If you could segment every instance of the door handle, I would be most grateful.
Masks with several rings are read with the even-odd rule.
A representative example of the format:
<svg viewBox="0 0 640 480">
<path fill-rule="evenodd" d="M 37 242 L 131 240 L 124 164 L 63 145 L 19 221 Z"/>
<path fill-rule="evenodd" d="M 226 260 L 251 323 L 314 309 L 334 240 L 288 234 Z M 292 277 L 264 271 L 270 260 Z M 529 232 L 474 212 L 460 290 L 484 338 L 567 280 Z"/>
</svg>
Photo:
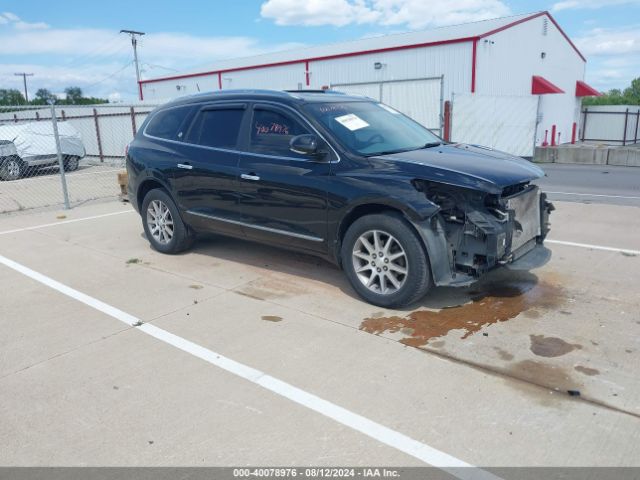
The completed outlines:
<svg viewBox="0 0 640 480">
<path fill-rule="evenodd" d="M 258 181 L 260 180 L 260 177 L 258 175 L 252 174 L 241 174 L 241 178 L 245 180 Z"/>
<path fill-rule="evenodd" d="M 185 164 L 179 163 L 177 165 L 178 168 L 190 170 L 193 169 L 193 166 L 189 164 Z"/>
</svg>

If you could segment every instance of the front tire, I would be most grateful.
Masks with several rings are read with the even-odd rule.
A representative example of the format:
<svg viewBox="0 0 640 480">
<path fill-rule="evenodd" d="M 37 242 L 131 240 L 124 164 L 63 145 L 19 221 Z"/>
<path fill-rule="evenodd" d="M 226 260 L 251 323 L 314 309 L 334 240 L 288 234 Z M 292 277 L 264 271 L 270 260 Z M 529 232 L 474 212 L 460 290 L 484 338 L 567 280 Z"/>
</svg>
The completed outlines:
<svg viewBox="0 0 640 480">
<path fill-rule="evenodd" d="M 344 236 L 341 251 L 341 262 L 346 275 L 352 286 L 363 299 L 374 305 L 387 308 L 397 308 L 411 305 L 423 297 L 431 287 L 431 277 L 427 256 L 420 239 L 410 225 L 398 214 L 389 213 L 368 215 L 360 218 L 351 225 Z"/>
<path fill-rule="evenodd" d="M 148 192 L 144 198 L 141 211 L 142 221 L 146 236 L 153 248 L 161 253 L 172 254 L 178 253 L 187 249 L 192 245 L 194 237 L 182 220 L 176 205 L 169 195 L 164 190 L 158 189 L 153 189 Z"/>
<path fill-rule="evenodd" d="M 9 181 L 12 180 L 16 180 L 20 178 L 24 175 L 26 169 L 24 162 L 20 158 L 16 157 L 9 157 L 4 160 L 0 166 L 0 179 Z"/>
</svg>

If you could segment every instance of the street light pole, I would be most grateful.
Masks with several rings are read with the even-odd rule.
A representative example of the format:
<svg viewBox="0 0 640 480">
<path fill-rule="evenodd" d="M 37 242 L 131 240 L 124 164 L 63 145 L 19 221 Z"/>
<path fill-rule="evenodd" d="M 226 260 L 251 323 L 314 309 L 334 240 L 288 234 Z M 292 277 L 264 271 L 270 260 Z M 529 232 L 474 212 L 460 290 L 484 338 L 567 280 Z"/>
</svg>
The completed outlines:
<svg viewBox="0 0 640 480">
<path fill-rule="evenodd" d="M 119 32 L 124 33 L 130 35 L 133 49 L 134 57 L 134 61 L 136 72 L 136 76 L 138 87 L 139 95 L 139 99 L 142 100 L 142 91 L 140 81 L 140 73 L 137 52 L 137 41 L 138 41 L 137 37 L 140 36 L 145 35 L 145 32 L 136 31 L 130 30 L 124 30 L 124 29 Z"/>
<path fill-rule="evenodd" d="M 22 76 L 23 78 L 24 90 L 25 100 L 27 104 L 29 100 L 28 97 L 27 81 L 26 77 L 35 75 L 32 73 L 28 73 L 22 72 L 20 73 L 16 73 L 13 75 L 18 76 Z"/>
</svg>

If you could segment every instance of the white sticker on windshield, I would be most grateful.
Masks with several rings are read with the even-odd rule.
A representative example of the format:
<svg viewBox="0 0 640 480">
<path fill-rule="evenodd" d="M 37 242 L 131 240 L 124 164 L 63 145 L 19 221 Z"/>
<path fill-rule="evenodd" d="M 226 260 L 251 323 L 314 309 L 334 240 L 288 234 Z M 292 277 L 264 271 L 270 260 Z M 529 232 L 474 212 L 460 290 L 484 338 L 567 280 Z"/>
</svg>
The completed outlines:
<svg viewBox="0 0 640 480">
<path fill-rule="evenodd" d="M 397 115 L 398 115 L 401 113 L 396 110 L 384 104 L 380 103 L 378 105 L 382 108 L 391 113 Z"/>
<path fill-rule="evenodd" d="M 355 114 L 349 114 L 338 117 L 335 117 L 336 122 L 337 121 L 348 129 L 352 131 L 358 130 L 369 126 L 369 124 Z"/>
</svg>

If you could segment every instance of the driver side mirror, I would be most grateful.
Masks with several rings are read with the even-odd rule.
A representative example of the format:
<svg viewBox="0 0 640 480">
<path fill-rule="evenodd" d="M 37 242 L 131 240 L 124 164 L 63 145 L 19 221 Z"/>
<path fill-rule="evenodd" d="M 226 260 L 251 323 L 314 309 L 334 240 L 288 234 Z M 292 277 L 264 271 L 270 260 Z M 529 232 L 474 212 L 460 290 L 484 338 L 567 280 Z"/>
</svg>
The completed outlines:
<svg viewBox="0 0 640 480">
<path fill-rule="evenodd" d="M 289 147 L 291 151 L 298 154 L 312 156 L 316 155 L 320 153 L 318 149 L 318 140 L 316 136 L 312 134 L 301 134 L 303 135 L 298 135 L 292 138 L 289 143 Z"/>
</svg>

